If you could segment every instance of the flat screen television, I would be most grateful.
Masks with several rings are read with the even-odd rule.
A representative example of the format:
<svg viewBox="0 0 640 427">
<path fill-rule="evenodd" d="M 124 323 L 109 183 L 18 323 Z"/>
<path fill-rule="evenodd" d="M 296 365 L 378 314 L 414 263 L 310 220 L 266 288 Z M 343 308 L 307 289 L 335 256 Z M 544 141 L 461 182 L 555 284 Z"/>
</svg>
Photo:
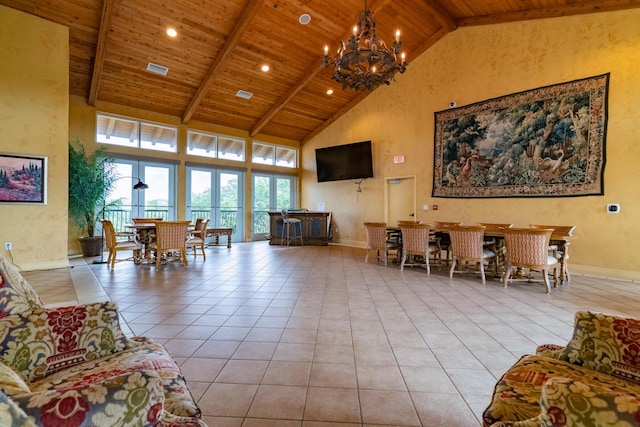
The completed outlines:
<svg viewBox="0 0 640 427">
<path fill-rule="evenodd" d="M 317 178 L 318 182 L 336 181 L 341 180 L 360 179 L 373 177 L 373 165 L 372 158 L 371 141 L 364 141 L 355 143 L 316 149 L 316 156 Z"/>
</svg>

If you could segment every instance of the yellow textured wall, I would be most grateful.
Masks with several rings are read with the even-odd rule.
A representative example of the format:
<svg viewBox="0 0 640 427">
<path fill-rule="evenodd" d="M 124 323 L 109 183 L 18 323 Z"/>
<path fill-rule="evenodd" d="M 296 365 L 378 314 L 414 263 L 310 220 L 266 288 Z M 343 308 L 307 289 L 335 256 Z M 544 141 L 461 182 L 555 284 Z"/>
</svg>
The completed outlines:
<svg viewBox="0 0 640 427">
<path fill-rule="evenodd" d="M 339 229 L 336 241 L 350 244 L 366 241 L 362 220 L 384 220 L 384 177 L 417 176 L 417 206 L 437 204 L 440 210 L 417 211 L 418 218 L 426 222 L 456 220 L 471 224 L 479 222 L 511 222 L 518 226 L 527 226 L 532 223 L 576 225 L 576 239 L 571 246 L 571 271 L 640 279 L 640 185 L 640 146 L 638 134 L 640 127 L 640 24 L 640 10 L 625 11 L 459 29 L 448 35 L 411 63 L 406 72 L 388 87 L 382 87 L 316 137 L 302 147 L 302 206 L 312 208 L 321 200 L 334 215 L 334 223 Z M 611 72 L 609 94 L 609 118 L 606 144 L 605 195 L 567 198 L 457 199 L 432 198 L 434 112 L 447 109 L 451 100 L 461 106 L 515 92 Z M 367 140 L 373 141 L 375 178 L 365 180 L 362 193 L 357 193 L 353 182 L 316 183 L 315 148 Z M 605 207 L 608 202 L 621 203 L 620 215 L 606 214 Z M 405 155 L 405 164 L 393 164 L 392 155 Z"/>
<path fill-rule="evenodd" d="M 13 242 L 13 248 L 11 252 L 14 262 L 24 270 L 64 267 L 68 266 L 67 249 L 68 105 L 68 28 L 14 10 L 0 5 L 0 152 L 48 156 L 48 201 L 46 205 L 20 205 L 0 204 L 0 251 L 7 257 L 3 242 Z"/>
</svg>

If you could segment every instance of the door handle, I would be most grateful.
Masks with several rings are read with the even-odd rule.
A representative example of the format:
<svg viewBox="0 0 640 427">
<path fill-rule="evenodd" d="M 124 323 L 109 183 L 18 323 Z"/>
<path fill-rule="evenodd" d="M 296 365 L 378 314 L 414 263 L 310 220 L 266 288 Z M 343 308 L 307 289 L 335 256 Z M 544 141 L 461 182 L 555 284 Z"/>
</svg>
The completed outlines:
<svg viewBox="0 0 640 427">
<path fill-rule="evenodd" d="M 413 213 L 408 216 L 412 217 L 415 217 L 415 213 Z"/>
</svg>

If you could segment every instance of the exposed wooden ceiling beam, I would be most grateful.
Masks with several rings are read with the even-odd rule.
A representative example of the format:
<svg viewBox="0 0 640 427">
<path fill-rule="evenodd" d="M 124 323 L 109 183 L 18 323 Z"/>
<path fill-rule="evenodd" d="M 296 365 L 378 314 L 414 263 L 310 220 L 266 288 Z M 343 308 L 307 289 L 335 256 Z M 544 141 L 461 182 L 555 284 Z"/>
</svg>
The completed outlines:
<svg viewBox="0 0 640 427">
<path fill-rule="evenodd" d="M 458 20 L 458 26 L 468 26 L 487 25 L 519 21 L 539 19 L 551 18 L 609 11 L 614 11 L 637 8 L 640 6 L 640 0 L 609 1 L 595 0 L 583 2 L 563 6 L 535 9 L 531 9 L 524 11 L 511 12 L 465 18 Z"/>
<path fill-rule="evenodd" d="M 288 104 L 295 95 L 299 92 L 322 70 L 324 65 L 322 59 L 320 59 L 305 73 L 304 77 L 293 85 L 289 91 L 281 98 L 271 108 L 258 122 L 250 131 L 250 136 L 253 137 L 260 132 L 269 121 L 283 108 Z"/>
<path fill-rule="evenodd" d="M 295 83 L 289 91 L 282 96 L 256 124 L 250 131 L 250 136 L 253 137 L 257 134 L 270 122 L 272 118 L 288 104 L 295 95 L 301 91 L 323 68 L 324 64 L 323 59 L 319 59 L 305 74 L 302 79 Z M 369 9 L 375 13 L 384 7 L 390 0 L 381 0 L 373 4 L 375 5 Z M 341 40 L 348 38 L 352 34 L 352 30 L 350 28 L 343 36 Z"/>
<path fill-rule="evenodd" d="M 88 104 L 91 106 L 95 106 L 101 77 L 104 60 L 104 57 L 112 13 L 114 0 L 104 0 L 99 34 L 97 43 L 90 89 L 88 100 Z"/>
<path fill-rule="evenodd" d="M 430 11 L 438 23 L 445 29 L 450 32 L 456 29 L 458 25 L 456 21 L 447 11 L 431 0 L 426 0 L 425 2 Z"/>
<path fill-rule="evenodd" d="M 209 70 L 203 82 L 199 87 L 183 115 L 182 122 L 185 123 L 189 122 L 200 105 L 202 101 L 214 83 L 216 78 L 239 42 L 241 37 L 252 20 L 262 5 L 264 0 L 249 0 L 240 18 L 215 61 Z"/>
</svg>

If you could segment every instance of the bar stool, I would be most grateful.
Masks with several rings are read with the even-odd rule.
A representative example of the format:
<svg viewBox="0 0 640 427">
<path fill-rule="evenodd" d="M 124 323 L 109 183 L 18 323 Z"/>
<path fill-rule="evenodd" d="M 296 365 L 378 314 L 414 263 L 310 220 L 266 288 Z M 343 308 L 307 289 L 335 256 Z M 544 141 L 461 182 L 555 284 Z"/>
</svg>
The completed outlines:
<svg viewBox="0 0 640 427">
<path fill-rule="evenodd" d="M 282 209 L 281 213 L 283 222 L 283 225 L 281 241 L 281 246 L 285 238 L 287 242 L 287 246 L 289 246 L 290 242 L 300 239 L 301 243 L 303 246 L 302 227 L 302 223 L 301 219 L 295 218 L 290 218 L 286 209 Z M 293 237 L 291 237 L 291 226 L 293 226 Z M 298 224 L 300 233 L 298 235 Z"/>
</svg>

